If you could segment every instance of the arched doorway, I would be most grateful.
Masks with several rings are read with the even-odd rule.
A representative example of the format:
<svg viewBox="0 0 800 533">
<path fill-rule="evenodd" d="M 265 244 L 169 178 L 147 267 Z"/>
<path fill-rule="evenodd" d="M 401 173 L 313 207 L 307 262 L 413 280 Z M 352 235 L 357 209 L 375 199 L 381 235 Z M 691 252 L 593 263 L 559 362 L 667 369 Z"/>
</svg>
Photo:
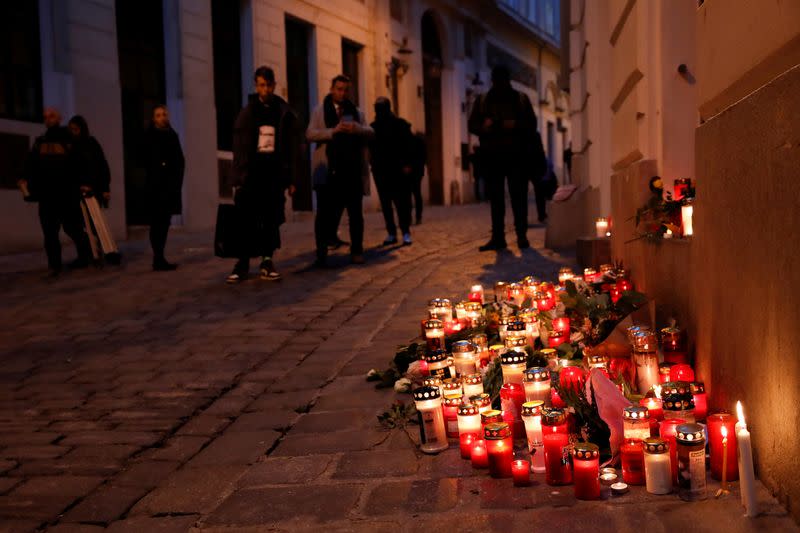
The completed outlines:
<svg viewBox="0 0 800 533">
<path fill-rule="evenodd" d="M 425 133 L 429 182 L 429 203 L 436 205 L 444 204 L 444 183 L 442 153 L 442 138 L 443 134 L 442 113 L 441 77 L 442 73 L 442 52 L 439 31 L 433 14 L 429 10 L 422 16 L 423 85 L 424 91 Z"/>
</svg>

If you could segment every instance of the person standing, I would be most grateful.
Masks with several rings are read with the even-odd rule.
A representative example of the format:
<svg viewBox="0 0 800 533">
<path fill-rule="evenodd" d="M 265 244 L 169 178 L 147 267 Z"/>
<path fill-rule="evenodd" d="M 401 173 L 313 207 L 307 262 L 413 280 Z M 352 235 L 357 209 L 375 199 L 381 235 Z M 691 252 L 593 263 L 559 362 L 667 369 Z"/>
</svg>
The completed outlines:
<svg viewBox="0 0 800 533">
<path fill-rule="evenodd" d="M 427 163 L 427 150 L 423 133 L 416 132 L 411 140 L 411 160 L 410 165 L 403 170 L 409 175 L 411 181 L 412 194 L 414 201 L 415 222 L 419 226 L 422 222 L 423 203 L 422 190 L 422 182 L 425 172 L 425 167 Z"/>
<path fill-rule="evenodd" d="M 410 124 L 392 113 L 390 100 L 379 96 L 374 105 L 376 120 L 370 124 L 375 133 L 369 144 L 371 164 L 388 235 L 383 243 L 384 247 L 398 243 L 393 204 L 396 209 L 404 246 L 412 244 L 410 231 L 411 217 L 411 164 L 412 136 Z"/>
<path fill-rule="evenodd" d="M 78 256 L 69 266 L 74 269 L 88 267 L 91 251 L 88 237 L 84 230 L 80 205 L 81 197 L 80 185 L 81 161 L 75 152 L 72 138 L 68 130 L 61 125 L 61 114 L 54 108 L 46 108 L 43 115 L 46 132 L 36 139 L 26 160 L 22 176 L 18 183 L 21 189 L 30 191 L 31 196 L 39 201 L 39 218 L 44 238 L 44 245 L 51 275 L 56 276 L 62 271 L 62 253 L 59 232 L 62 227 L 75 244 Z"/>
<path fill-rule="evenodd" d="M 249 261 L 252 256 L 260 257 L 260 279 L 277 282 L 282 277 L 274 265 L 273 254 L 281 247 L 280 227 L 285 221 L 286 191 L 291 195 L 295 192 L 295 175 L 300 145 L 297 128 L 297 117 L 286 101 L 274 93 L 276 84 L 274 72 L 270 67 L 260 66 L 254 73 L 255 94 L 250 95 L 247 105 L 240 112 L 234 125 L 233 156 L 233 166 L 237 187 L 235 191 L 234 202 L 241 215 L 244 249 L 226 282 L 233 284 L 246 279 L 249 274 Z"/>
<path fill-rule="evenodd" d="M 178 135 L 170 125 L 168 109 L 163 105 L 154 107 L 151 124 L 145 133 L 143 151 L 146 173 L 146 188 L 149 205 L 150 230 L 149 234 L 153 255 L 153 271 L 174 271 L 178 266 L 167 261 L 165 257 L 165 247 L 172 216 L 182 212 L 182 188 L 185 166 L 185 160 Z"/>
<path fill-rule="evenodd" d="M 369 172 L 367 167 L 366 142 L 374 133 L 371 127 L 367 125 L 363 115 L 353 102 L 347 98 L 350 82 L 348 77 L 340 74 L 333 78 L 329 93 L 312 113 L 306 135 L 308 140 L 317 144 L 314 154 L 312 174 L 317 200 L 317 211 L 315 219 L 316 259 L 315 266 L 326 267 L 329 241 L 343 209 L 347 210 L 349 223 L 351 260 L 353 264 L 364 264 L 363 245 L 364 220 L 362 209 L 362 197 L 369 193 Z"/>
<path fill-rule="evenodd" d="M 480 251 L 501 250 L 507 248 L 505 236 L 505 183 L 507 179 L 517 238 L 518 247 L 523 250 L 530 246 L 527 237 L 528 219 L 528 173 L 543 166 L 543 155 L 530 150 L 537 135 L 536 118 L 530 101 L 526 95 L 513 89 L 510 82 L 510 72 L 505 66 L 496 66 L 492 72 L 492 87 L 475 105 L 469 119 L 469 132 L 479 136 L 486 180 L 486 186 L 491 208 L 492 234 L 490 241 L 480 247 Z"/>
</svg>

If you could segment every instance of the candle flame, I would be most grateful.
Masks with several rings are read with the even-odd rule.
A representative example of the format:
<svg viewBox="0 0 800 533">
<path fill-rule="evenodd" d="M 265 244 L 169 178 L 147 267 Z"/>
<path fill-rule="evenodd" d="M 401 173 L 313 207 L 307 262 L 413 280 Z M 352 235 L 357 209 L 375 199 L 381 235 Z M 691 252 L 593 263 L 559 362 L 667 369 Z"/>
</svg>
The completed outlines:
<svg viewBox="0 0 800 533">
<path fill-rule="evenodd" d="M 736 405 L 737 415 L 738 419 L 741 424 L 746 427 L 746 423 L 744 415 L 742 406 L 741 401 L 737 401 L 737 407 Z"/>
<path fill-rule="evenodd" d="M 661 385 L 655 385 L 654 387 L 655 397 L 657 398 L 661 398 L 661 392 L 662 388 Z"/>
<path fill-rule="evenodd" d="M 727 427 L 723 425 L 722 427 L 721 425 L 721 432 L 723 439 L 727 438 L 728 434 L 728 432 Z"/>
</svg>

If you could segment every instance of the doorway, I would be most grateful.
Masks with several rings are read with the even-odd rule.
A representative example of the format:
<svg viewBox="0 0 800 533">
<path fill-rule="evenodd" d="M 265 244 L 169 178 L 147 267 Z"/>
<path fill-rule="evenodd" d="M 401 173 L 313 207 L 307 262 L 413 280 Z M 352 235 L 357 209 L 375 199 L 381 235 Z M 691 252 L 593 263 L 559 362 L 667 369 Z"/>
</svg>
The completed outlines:
<svg viewBox="0 0 800 533">
<path fill-rule="evenodd" d="M 116 22 L 121 94 L 126 218 L 127 225 L 139 225 L 148 224 L 144 158 L 141 149 L 143 133 L 148 124 L 154 107 L 165 102 L 166 94 L 163 19 L 163 9 L 162 0 L 142 0 L 135 2 L 116 0 Z"/>
<path fill-rule="evenodd" d="M 299 126 L 305 133 L 311 113 L 311 65 L 310 56 L 313 27 L 296 19 L 285 17 L 287 79 L 286 81 L 288 102 L 298 115 L 300 122 Z M 305 140 L 305 135 L 302 135 L 303 143 L 301 150 L 302 157 L 298 158 L 298 179 L 296 185 L 296 191 L 292 198 L 293 211 L 311 211 L 313 207 L 310 161 L 310 146 Z"/>
<path fill-rule="evenodd" d="M 442 153 L 443 149 L 442 144 L 443 127 L 442 120 L 442 99 L 441 90 L 442 58 L 440 36 L 433 15 L 427 11 L 422 18 L 423 81 L 423 90 L 425 121 L 425 139 L 428 159 L 427 164 L 429 180 L 429 203 L 441 206 L 444 202 L 444 183 Z"/>
</svg>

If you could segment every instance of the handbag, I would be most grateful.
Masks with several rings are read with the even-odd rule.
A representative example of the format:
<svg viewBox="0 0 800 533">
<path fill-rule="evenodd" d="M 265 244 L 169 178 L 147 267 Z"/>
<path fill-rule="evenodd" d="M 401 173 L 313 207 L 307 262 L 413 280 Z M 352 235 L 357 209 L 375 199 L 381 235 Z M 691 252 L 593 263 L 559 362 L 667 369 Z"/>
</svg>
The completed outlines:
<svg viewBox="0 0 800 533">
<path fill-rule="evenodd" d="M 240 258 L 244 249 L 244 234 L 242 226 L 242 222 L 241 211 L 233 204 L 224 203 L 218 205 L 214 242 L 214 250 L 215 256 L 222 258 Z"/>
</svg>

